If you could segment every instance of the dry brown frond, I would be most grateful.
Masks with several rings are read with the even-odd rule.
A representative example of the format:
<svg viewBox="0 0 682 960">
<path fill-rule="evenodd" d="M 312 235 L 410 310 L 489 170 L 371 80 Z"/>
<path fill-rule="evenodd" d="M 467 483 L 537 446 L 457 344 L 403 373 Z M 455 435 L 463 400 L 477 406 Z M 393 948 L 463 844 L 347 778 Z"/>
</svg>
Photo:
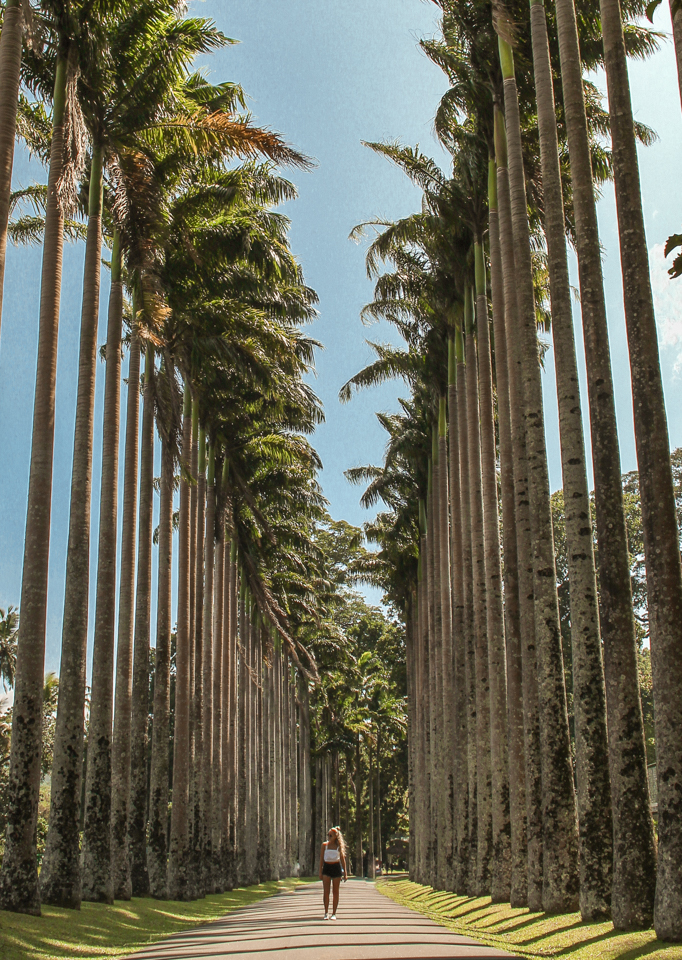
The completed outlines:
<svg viewBox="0 0 682 960">
<path fill-rule="evenodd" d="M 67 70 L 65 108 L 63 124 L 63 138 L 64 146 L 62 168 L 57 185 L 57 194 L 63 217 L 70 217 L 76 210 L 79 184 L 84 173 L 86 152 L 88 141 L 87 131 L 80 107 L 77 90 L 79 72 L 77 48 L 73 43 L 69 51 Z"/>
</svg>

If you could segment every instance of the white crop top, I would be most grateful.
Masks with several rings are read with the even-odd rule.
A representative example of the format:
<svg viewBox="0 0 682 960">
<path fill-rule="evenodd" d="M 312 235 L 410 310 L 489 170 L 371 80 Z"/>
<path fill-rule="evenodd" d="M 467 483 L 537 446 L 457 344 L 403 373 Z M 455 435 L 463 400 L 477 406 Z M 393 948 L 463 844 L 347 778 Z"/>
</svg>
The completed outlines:
<svg viewBox="0 0 682 960">
<path fill-rule="evenodd" d="M 330 863 L 340 862 L 340 853 L 339 849 L 330 849 L 329 847 L 325 847 L 324 856 L 324 861 Z"/>
</svg>

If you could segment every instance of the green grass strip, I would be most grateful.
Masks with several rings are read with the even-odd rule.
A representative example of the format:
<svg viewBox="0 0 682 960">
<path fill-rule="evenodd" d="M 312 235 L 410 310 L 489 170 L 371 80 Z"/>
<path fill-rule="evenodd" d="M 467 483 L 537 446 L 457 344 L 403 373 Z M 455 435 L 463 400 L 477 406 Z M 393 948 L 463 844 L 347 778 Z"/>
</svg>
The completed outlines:
<svg viewBox="0 0 682 960">
<path fill-rule="evenodd" d="M 543 913 L 531 913 L 526 909 L 513 909 L 507 904 L 492 904 L 490 897 L 473 898 L 460 897 L 403 879 L 384 878 L 375 884 L 379 891 L 401 905 L 417 911 L 458 934 L 471 937 L 483 944 L 505 950 L 519 956 L 536 958 L 565 957 L 575 960 L 637 960 L 645 957 L 649 960 L 682 960 L 682 946 L 667 944 L 657 939 L 654 930 L 623 933 L 615 931 L 611 923 L 583 923 L 579 913 L 549 916 Z"/>
<path fill-rule="evenodd" d="M 80 911 L 43 906 L 41 918 L 0 911 L 0 959 L 5 960 L 61 960 L 68 957 L 77 960 L 93 960 L 122 957 L 142 949 L 157 941 L 183 931 L 218 919 L 238 908 L 248 906 L 282 891 L 291 890 L 304 880 L 291 878 L 238 889 L 192 902 L 161 901 L 148 898 L 134 898 L 129 901 L 117 901 L 112 905 L 83 903 Z"/>
</svg>

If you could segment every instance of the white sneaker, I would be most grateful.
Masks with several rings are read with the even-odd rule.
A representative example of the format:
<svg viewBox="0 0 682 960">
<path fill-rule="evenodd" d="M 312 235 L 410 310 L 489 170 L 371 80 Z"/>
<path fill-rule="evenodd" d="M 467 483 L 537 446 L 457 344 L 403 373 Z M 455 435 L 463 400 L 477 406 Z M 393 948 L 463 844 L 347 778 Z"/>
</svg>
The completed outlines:
<svg viewBox="0 0 682 960">
<path fill-rule="evenodd" d="M 326 913 L 325 912 L 323 920 L 328 920 L 329 918 L 328 913 Z"/>
<path fill-rule="evenodd" d="M 332 914 L 331 919 L 331 920 L 336 921 L 337 917 L 336 918 L 336 914 Z"/>
</svg>

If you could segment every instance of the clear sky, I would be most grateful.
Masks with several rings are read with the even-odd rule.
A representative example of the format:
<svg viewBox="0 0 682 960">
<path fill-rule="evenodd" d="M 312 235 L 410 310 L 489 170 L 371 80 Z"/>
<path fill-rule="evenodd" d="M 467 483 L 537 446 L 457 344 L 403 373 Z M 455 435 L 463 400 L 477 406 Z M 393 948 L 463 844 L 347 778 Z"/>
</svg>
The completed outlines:
<svg viewBox="0 0 682 960">
<path fill-rule="evenodd" d="M 285 0 L 193 0 L 190 12 L 209 17 L 229 36 L 241 42 L 204 61 L 211 80 L 238 80 L 245 88 L 255 120 L 277 131 L 319 163 L 311 173 L 292 173 L 301 197 L 285 209 L 292 220 L 291 243 L 303 266 L 307 281 L 320 295 L 319 318 L 310 331 L 326 348 L 318 355 L 315 388 L 325 404 L 326 421 L 313 440 L 324 462 L 322 481 L 332 515 L 360 525 L 367 516 L 358 504 L 359 489 L 348 486 L 342 472 L 352 465 L 381 461 L 385 436 L 375 420 L 374 411 L 393 409 L 405 385 L 392 384 L 363 393 L 345 407 L 337 399 L 340 386 L 373 356 L 364 339 L 395 339 L 390 329 L 362 327 L 359 310 L 371 298 L 372 286 L 364 272 L 364 250 L 347 239 L 352 226 L 377 215 L 394 218 L 416 210 L 420 195 L 397 169 L 361 145 L 361 140 L 399 139 L 421 147 L 446 162 L 433 139 L 431 123 L 439 99 L 446 87 L 445 78 L 418 50 L 417 38 L 437 32 L 437 7 L 421 0 Z M 19 603 L 36 355 L 41 250 L 9 249 L 0 351 L 0 606 Z M 682 280 L 669 285 L 661 254 L 666 237 L 682 228 L 682 200 L 676 188 L 682 151 L 682 119 L 671 42 L 649 62 L 631 66 L 636 117 L 656 128 L 660 141 L 641 153 L 643 193 L 656 294 L 672 445 L 682 445 Z M 83 245 L 72 245 L 65 254 L 59 349 L 46 669 L 58 669 L 76 393 Z M 636 468 L 613 193 L 607 188 L 599 209 L 617 397 L 623 469 Z M 91 572 L 91 635 L 96 567 L 104 364 L 98 366 L 93 487 Z M 546 420 L 552 487 L 561 485 L 552 353 L 546 358 Z M 18 154 L 15 164 L 16 184 L 46 179 L 43 171 Z M 103 274 L 99 341 L 105 340 L 108 277 Z M 669 32 L 667 6 L 658 10 L 656 26 Z"/>
</svg>

